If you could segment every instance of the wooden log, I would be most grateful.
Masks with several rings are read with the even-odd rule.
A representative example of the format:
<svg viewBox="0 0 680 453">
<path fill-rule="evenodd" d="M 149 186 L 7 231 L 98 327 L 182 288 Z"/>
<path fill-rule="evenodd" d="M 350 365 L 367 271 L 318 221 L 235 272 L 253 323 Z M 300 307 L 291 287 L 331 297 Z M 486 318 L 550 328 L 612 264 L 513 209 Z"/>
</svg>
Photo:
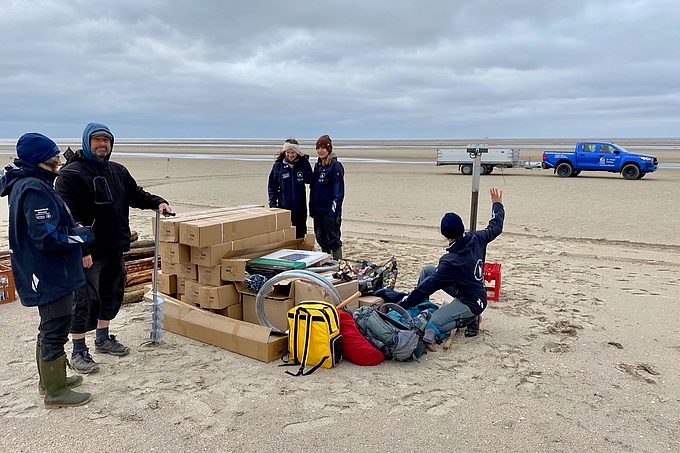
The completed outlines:
<svg viewBox="0 0 680 453">
<path fill-rule="evenodd" d="M 153 257 L 155 249 L 152 245 L 151 247 L 136 248 L 124 253 L 123 257 L 126 262 L 130 261 L 149 257 Z"/>
<path fill-rule="evenodd" d="M 448 334 L 445 338 L 444 344 L 443 347 L 444 350 L 448 350 L 450 347 L 452 342 L 458 331 L 458 329 L 455 329 L 454 331 Z"/>
<path fill-rule="evenodd" d="M 153 269 L 154 263 L 153 257 L 149 258 L 144 258 L 139 260 L 129 261 L 125 263 L 125 267 L 128 273 L 140 271 L 144 270 Z"/>
<path fill-rule="evenodd" d="M 123 304 L 133 303 L 142 301 L 145 293 L 144 289 L 139 289 L 141 290 L 130 291 L 125 293 L 124 295 Z"/>
<path fill-rule="evenodd" d="M 155 245 L 155 244 L 154 240 L 139 240 L 130 244 L 131 251 L 140 248 L 146 248 L 151 247 L 152 249 Z"/>
<path fill-rule="evenodd" d="M 153 277 L 153 269 L 149 270 L 145 270 L 129 274 L 127 276 L 126 286 L 131 286 L 143 283 L 147 283 L 152 281 Z"/>
</svg>

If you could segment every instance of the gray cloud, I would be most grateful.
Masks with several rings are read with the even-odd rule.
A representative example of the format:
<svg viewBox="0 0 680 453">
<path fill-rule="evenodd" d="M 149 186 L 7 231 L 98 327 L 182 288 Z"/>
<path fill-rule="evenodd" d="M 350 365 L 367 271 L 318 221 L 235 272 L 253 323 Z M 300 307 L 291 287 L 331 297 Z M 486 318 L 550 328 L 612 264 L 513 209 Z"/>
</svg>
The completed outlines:
<svg viewBox="0 0 680 453">
<path fill-rule="evenodd" d="M 583 136 L 634 137 L 673 136 L 680 121 L 680 31 L 680 5 L 673 0 L 623 1 L 473 1 L 304 1 L 196 2 L 174 1 L 43 1 L 19 2 L 0 0 L 0 62 L 0 137 L 13 138 L 28 130 L 39 130 L 55 137 L 78 137 L 87 121 L 106 122 L 121 137 L 315 137 L 323 133 L 346 138 L 578 137 Z"/>
</svg>

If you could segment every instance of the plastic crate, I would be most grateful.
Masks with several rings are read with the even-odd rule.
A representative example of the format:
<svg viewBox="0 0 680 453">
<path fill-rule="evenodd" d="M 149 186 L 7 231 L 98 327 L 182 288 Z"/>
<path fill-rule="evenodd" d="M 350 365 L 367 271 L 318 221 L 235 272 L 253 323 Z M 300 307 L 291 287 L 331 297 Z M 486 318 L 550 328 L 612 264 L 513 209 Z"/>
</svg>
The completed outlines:
<svg viewBox="0 0 680 453">
<path fill-rule="evenodd" d="M 12 271 L 10 267 L 0 264 L 0 304 L 12 302 L 16 300 L 15 286 Z"/>
<path fill-rule="evenodd" d="M 487 299 L 491 301 L 498 301 L 500 296 L 501 280 L 501 263 L 485 263 L 484 268 L 484 278 L 485 282 L 489 282 L 486 284 L 487 294 Z"/>
</svg>

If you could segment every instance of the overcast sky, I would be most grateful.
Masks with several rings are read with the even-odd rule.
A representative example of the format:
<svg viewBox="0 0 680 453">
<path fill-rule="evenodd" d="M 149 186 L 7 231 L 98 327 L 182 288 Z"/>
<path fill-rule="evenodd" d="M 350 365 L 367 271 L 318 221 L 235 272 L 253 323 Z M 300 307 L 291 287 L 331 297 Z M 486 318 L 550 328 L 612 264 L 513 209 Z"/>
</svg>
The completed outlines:
<svg viewBox="0 0 680 453">
<path fill-rule="evenodd" d="M 28 131 L 39 131 L 56 138 L 79 137 L 86 123 L 93 121 L 107 124 L 118 138 L 272 138 L 283 137 L 314 138 L 326 132 L 334 138 L 481 138 L 676 137 L 680 135 L 680 0 L 607 1 L 603 0 L 429 0 L 247 1 L 79 0 L 0 0 L 0 138 L 15 138 Z"/>
</svg>

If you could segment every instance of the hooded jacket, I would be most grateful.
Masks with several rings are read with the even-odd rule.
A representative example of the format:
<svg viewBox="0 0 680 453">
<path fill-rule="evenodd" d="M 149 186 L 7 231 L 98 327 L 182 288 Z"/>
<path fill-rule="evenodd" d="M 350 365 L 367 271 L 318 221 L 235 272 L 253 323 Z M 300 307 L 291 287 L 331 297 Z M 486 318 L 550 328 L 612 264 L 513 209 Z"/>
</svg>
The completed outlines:
<svg viewBox="0 0 680 453">
<path fill-rule="evenodd" d="M 56 174 L 16 158 L 13 164 L 6 166 L 0 179 L 0 196 L 9 196 L 9 238 L 11 263 L 17 291 L 23 306 L 38 306 L 47 304 L 75 291 L 85 283 L 82 261 L 81 246 L 95 240 L 90 227 L 78 228 L 65 203 L 53 188 L 53 184 Z"/>
<path fill-rule="evenodd" d="M 70 208 L 76 222 L 92 226 L 97 240 L 90 246 L 83 247 L 83 255 L 92 254 L 96 257 L 112 253 L 121 253 L 130 249 L 129 208 L 150 209 L 157 209 L 160 203 L 167 202 L 162 198 L 151 194 L 143 190 L 123 165 L 110 161 L 110 152 L 101 162 L 93 155 L 90 145 L 90 138 L 93 133 L 99 131 L 111 132 L 104 124 L 90 123 L 85 128 L 82 138 L 82 149 L 66 157 L 67 161 L 63 166 L 56 181 L 56 190 Z"/>
<path fill-rule="evenodd" d="M 334 220 L 342 216 L 342 205 L 344 198 L 344 168 L 334 155 L 328 165 L 324 167 L 322 164 L 322 159 L 318 158 L 314 171 L 310 187 L 310 200 L 309 204 L 310 216 L 314 217 L 327 216 Z"/>
<path fill-rule="evenodd" d="M 297 156 L 293 162 L 288 162 L 284 155 L 283 159 L 278 160 L 274 164 L 270 173 L 268 187 L 269 207 L 276 207 L 290 210 L 294 216 L 307 216 L 307 209 L 306 184 L 310 183 L 312 178 L 312 169 L 307 155 L 303 156 Z"/>
<path fill-rule="evenodd" d="M 469 307 L 473 314 L 478 315 L 482 313 L 487 305 L 487 294 L 484 279 L 484 267 L 487 244 L 501 234 L 503 227 L 505 212 L 502 204 L 497 202 L 492 205 L 492 217 L 486 229 L 467 233 L 455 240 L 447 249 L 447 253 L 441 257 L 434 274 L 423 281 L 399 304 L 407 308 L 416 306 L 436 291 L 449 286 L 453 287 L 455 297 Z"/>
</svg>

